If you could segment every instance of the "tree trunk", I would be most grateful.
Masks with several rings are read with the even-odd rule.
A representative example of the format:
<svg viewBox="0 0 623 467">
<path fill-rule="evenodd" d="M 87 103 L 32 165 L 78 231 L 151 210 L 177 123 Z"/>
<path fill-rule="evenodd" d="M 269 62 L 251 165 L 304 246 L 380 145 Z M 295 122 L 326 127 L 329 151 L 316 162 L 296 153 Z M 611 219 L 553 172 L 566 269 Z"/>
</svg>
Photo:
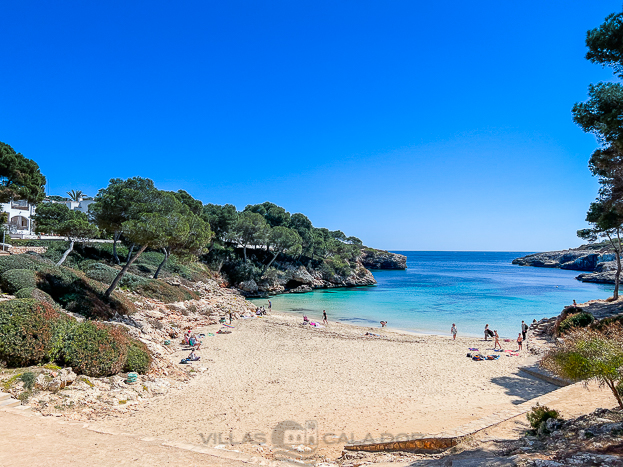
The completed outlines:
<svg viewBox="0 0 623 467">
<path fill-rule="evenodd" d="M 262 272 L 262 276 L 264 274 L 267 269 L 268 269 L 279 254 L 281 252 L 277 251 L 279 252 L 273 253 L 273 257 L 270 262 L 266 265 Z"/>
<path fill-rule="evenodd" d="M 121 233 L 120 231 L 115 231 L 113 237 L 113 255 L 114 263 L 116 264 L 120 264 L 120 261 L 117 252 L 117 243 L 120 237 Z"/>
<path fill-rule="evenodd" d="M 623 409 L 623 401 L 620 394 L 618 393 L 616 385 L 614 381 L 608 380 L 607 379 L 607 384 L 613 393 L 618 403 L 620 408 Z"/>
<path fill-rule="evenodd" d="M 246 248 L 247 248 L 245 244 L 243 247 L 243 252 L 245 263 L 247 263 L 248 262 L 247 257 Z"/>
<path fill-rule="evenodd" d="M 69 248 L 65 251 L 63 255 L 59 261 L 56 265 L 56 266 L 60 266 L 65 261 L 67 257 L 73 250 L 75 241 L 72 239 L 70 239 L 70 244 Z"/>
<path fill-rule="evenodd" d="M 143 245 L 131 259 L 126 263 L 122 269 L 115 278 L 108 289 L 106 291 L 104 295 L 108 299 L 112 293 L 115 289 L 123 276 L 127 271 L 132 264 L 146 249 L 148 245 Z"/>
<path fill-rule="evenodd" d="M 135 244 L 133 243 L 132 243 L 129 249 L 129 252 L 126 260 L 126 264 L 130 261 Z"/>
<path fill-rule="evenodd" d="M 620 276 L 622 268 L 621 262 L 620 251 L 616 250 L 615 251 L 617 265 L 617 269 L 615 275 L 615 286 L 613 295 L 613 299 L 616 300 L 618 299 L 619 293 Z"/>
<path fill-rule="evenodd" d="M 164 266 L 168 259 L 169 255 L 167 248 L 164 248 L 162 249 L 165 255 L 164 259 L 163 260 L 158 267 L 153 277 L 155 279 L 157 279 L 162 267 Z"/>
</svg>

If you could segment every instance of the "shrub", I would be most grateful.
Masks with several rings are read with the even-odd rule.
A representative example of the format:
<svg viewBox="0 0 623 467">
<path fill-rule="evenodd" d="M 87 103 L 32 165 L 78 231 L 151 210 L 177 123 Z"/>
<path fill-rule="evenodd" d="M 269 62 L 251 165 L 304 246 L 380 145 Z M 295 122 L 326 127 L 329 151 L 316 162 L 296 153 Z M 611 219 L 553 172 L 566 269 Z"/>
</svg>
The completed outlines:
<svg viewBox="0 0 623 467">
<path fill-rule="evenodd" d="M 36 285 L 36 272 L 31 269 L 13 269 L 5 272 L 0 275 L 0 283 L 3 291 L 13 294 L 24 288 L 34 288 Z"/>
<path fill-rule="evenodd" d="M 63 356 L 65 363 L 73 368 L 76 373 L 97 377 L 102 376 L 110 376 L 120 372 L 126 362 L 128 347 L 128 339 L 124 332 L 117 326 L 108 326 L 98 322 L 86 321 L 77 325 L 67 338 L 67 344 L 64 349 Z"/>
<path fill-rule="evenodd" d="M 33 287 L 27 287 L 29 288 L 24 288 L 15 293 L 15 298 L 31 298 L 54 305 L 57 305 L 53 299 L 50 295 L 43 291 Z"/>
<path fill-rule="evenodd" d="M 96 280 L 109 286 L 118 274 L 119 270 L 102 263 L 91 263 L 84 271 L 87 277 L 91 279 Z M 127 272 L 122 278 L 119 286 L 131 288 L 146 280 L 139 276 Z"/>
<path fill-rule="evenodd" d="M 198 299 L 200 297 L 196 293 L 184 288 L 176 286 L 173 286 L 165 282 L 155 279 L 150 279 L 138 284 L 133 290 L 134 291 L 146 297 L 163 301 L 165 303 L 170 303 L 194 299 Z"/>
<path fill-rule="evenodd" d="M 37 264 L 30 259 L 28 255 L 10 255 L 0 257 L 0 275 L 10 270 L 17 269 L 26 269 L 37 270 Z"/>
<path fill-rule="evenodd" d="M 0 360 L 4 360 L 8 366 L 18 367 L 42 363 L 48 359 L 53 342 L 55 322 L 59 319 L 60 315 L 49 304 L 32 299 L 16 299 L 0 303 Z"/>
<path fill-rule="evenodd" d="M 145 344 L 139 341 L 132 339 L 129 343 L 126 362 L 122 371 L 129 372 L 134 372 L 142 374 L 146 374 L 149 370 L 152 360 L 151 355 Z"/>
<path fill-rule="evenodd" d="M 539 430 L 546 421 L 551 418 L 556 419 L 560 419 L 560 414 L 556 410 L 550 409 L 546 406 L 542 406 L 537 403 L 527 414 L 527 418 L 532 428 L 537 431 L 543 431 Z"/>
<path fill-rule="evenodd" d="M 559 326 L 559 333 L 563 334 L 574 328 L 586 327 L 593 323 L 595 319 L 594 319 L 593 315 L 587 312 L 581 312 L 576 314 L 573 314 L 562 320 Z"/>
<path fill-rule="evenodd" d="M 618 403 L 620 408 L 623 409 L 623 396 L 617 388 L 623 386 L 623 374 L 621 370 L 623 366 L 623 328 L 620 324 L 614 323 L 600 331 L 589 328 L 574 328 L 553 348 L 549 350 L 541 360 L 540 365 L 546 369 L 561 377 L 575 381 L 588 380 L 595 380 L 601 385 L 605 385 L 609 387 Z"/>
<path fill-rule="evenodd" d="M 92 318 L 101 318 L 108 319 L 114 316 L 114 312 L 126 315 L 133 313 L 135 309 L 134 305 L 119 292 L 114 292 L 108 300 L 104 295 L 107 285 L 86 277 L 82 272 L 63 267 L 54 267 L 42 270 L 37 273 L 38 278 L 37 283 L 38 288 L 48 293 L 57 302 L 70 311 Z"/>
<path fill-rule="evenodd" d="M 33 388 L 35 382 L 36 376 L 33 372 L 26 372 L 22 374 L 21 374 L 20 378 L 22 381 L 26 390 L 29 390 Z"/>
</svg>

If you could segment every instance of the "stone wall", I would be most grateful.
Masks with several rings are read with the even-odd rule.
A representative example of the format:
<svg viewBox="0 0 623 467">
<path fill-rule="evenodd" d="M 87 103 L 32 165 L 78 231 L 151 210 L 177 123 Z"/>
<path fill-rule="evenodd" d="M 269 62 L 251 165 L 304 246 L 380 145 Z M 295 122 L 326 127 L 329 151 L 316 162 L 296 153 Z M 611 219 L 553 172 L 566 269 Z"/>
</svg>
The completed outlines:
<svg viewBox="0 0 623 467">
<path fill-rule="evenodd" d="M 8 250 L 10 254 L 23 254 L 29 252 L 34 252 L 39 254 L 43 254 L 47 251 L 47 247 L 25 246 L 13 246 L 8 249 Z"/>
</svg>

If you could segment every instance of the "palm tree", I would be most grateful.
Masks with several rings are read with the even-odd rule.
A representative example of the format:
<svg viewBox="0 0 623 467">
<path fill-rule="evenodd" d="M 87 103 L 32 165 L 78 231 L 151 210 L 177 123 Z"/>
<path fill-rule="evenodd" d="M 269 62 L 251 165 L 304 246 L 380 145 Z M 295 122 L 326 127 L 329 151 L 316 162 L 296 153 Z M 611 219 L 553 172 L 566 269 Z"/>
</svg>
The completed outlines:
<svg viewBox="0 0 623 467">
<path fill-rule="evenodd" d="M 72 190 L 68 192 L 67 193 L 72 201 L 79 201 L 84 196 L 82 191 L 80 190 Z"/>
</svg>

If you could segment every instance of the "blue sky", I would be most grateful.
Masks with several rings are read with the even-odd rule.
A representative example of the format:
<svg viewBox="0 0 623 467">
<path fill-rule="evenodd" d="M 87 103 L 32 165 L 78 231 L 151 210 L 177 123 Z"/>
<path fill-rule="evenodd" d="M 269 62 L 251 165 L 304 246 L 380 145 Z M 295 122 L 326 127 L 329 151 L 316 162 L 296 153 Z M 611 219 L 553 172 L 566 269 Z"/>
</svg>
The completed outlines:
<svg viewBox="0 0 623 467">
<path fill-rule="evenodd" d="M 340 229 L 374 247 L 409 250 L 491 250 L 536 251 L 577 246 L 576 229 L 583 228 L 586 209 L 597 193 L 597 184 L 587 169 L 587 160 L 598 143 L 571 122 L 572 103 L 586 99 L 588 83 L 614 79 L 612 73 L 585 60 L 585 31 L 598 26 L 609 13 L 621 11 L 621 1 L 426 2 L 420 1 L 232 1 L 180 2 L 4 2 L 0 9 L 3 20 L 3 39 L 0 43 L 3 71 L 0 77 L 0 139 L 39 163 L 53 195 L 77 188 L 92 196 L 113 177 L 148 176 L 162 189 L 185 189 L 205 203 L 245 205 L 268 200 L 309 216 L 315 226 Z"/>
</svg>

